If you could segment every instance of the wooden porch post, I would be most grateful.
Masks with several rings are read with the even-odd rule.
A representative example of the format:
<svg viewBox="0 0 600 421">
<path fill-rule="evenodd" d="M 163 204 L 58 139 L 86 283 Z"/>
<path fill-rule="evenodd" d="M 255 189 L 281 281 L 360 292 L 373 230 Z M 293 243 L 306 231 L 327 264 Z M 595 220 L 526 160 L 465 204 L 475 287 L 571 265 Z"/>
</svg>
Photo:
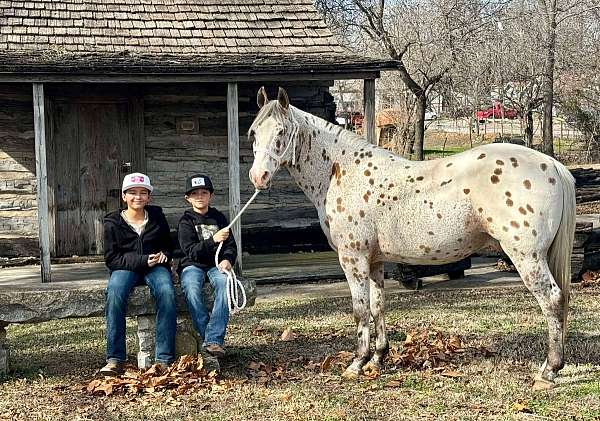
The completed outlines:
<svg viewBox="0 0 600 421">
<path fill-rule="evenodd" d="M 227 96 L 228 139 L 229 194 L 229 220 L 231 221 L 236 216 L 240 209 L 240 186 L 239 163 L 239 127 L 238 104 L 238 87 L 237 83 L 228 83 Z M 239 219 L 232 227 L 232 232 L 236 241 L 238 254 L 235 269 L 238 275 L 242 276 L 242 252 L 241 223 Z"/>
<path fill-rule="evenodd" d="M 377 144 L 377 139 L 375 133 L 375 79 L 365 79 L 363 89 L 364 120 L 363 125 L 364 131 L 364 135 L 369 142 L 373 144 Z"/>
<path fill-rule="evenodd" d="M 49 226 L 48 187 L 46 152 L 45 117 L 45 110 L 44 87 L 42 83 L 33 83 L 33 96 L 34 118 L 36 170 L 37 188 L 37 201 L 39 233 L 40 260 L 41 264 L 41 276 L 42 282 L 51 282 Z"/>
</svg>

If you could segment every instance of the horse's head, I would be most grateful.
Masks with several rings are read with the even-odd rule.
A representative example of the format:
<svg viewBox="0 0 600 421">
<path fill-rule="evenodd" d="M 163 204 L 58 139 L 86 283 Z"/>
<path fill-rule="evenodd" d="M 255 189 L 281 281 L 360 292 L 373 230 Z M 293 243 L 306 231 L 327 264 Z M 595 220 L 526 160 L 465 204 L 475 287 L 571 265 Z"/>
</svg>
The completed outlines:
<svg viewBox="0 0 600 421">
<path fill-rule="evenodd" d="M 248 132 L 248 139 L 253 143 L 254 160 L 249 174 L 251 182 L 258 189 L 265 189 L 269 187 L 272 178 L 280 167 L 294 161 L 295 147 L 295 141 L 297 126 L 290 118 L 290 108 L 288 96 L 284 89 L 279 88 L 277 101 L 269 101 L 265 90 L 262 86 L 257 93 L 257 102 L 260 109 Z"/>
</svg>

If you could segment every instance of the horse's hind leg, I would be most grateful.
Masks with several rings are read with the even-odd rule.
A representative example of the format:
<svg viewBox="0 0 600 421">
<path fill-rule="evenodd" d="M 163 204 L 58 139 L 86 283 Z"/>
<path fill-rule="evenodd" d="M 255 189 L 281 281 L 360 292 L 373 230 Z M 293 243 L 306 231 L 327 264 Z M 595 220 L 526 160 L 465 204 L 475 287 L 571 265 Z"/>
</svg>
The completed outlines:
<svg viewBox="0 0 600 421">
<path fill-rule="evenodd" d="M 370 277 L 370 311 L 374 321 L 376 336 L 375 352 L 367 365 L 371 368 L 377 370 L 381 369 L 383 361 L 389 350 L 389 345 L 387 337 L 385 321 L 384 280 L 384 265 L 382 261 L 371 266 Z"/>
<path fill-rule="evenodd" d="M 369 289 L 369 264 L 366 256 L 356 256 L 358 255 L 345 256 L 340 253 L 340 261 L 349 285 L 352 297 L 354 319 L 357 324 L 357 336 L 358 344 L 356 356 L 351 364 L 342 375 L 346 378 L 353 379 L 362 373 L 362 368 L 369 359 L 369 344 L 370 340 L 369 323 L 369 308 L 370 304 Z"/>
<path fill-rule="evenodd" d="M 547 388 L 552 387 L 558 372 L 564 365 L 564 323 L 564 300 L 567 298 L 556 282 L 550 271 L 545 257 L 540 257 L 533 253 L 533 257 L 529 256 L 522 257 L 513 251 L 509 255 L 526 286 L 538 302 L 547 321 L 548 327 L 548 354 L 534 385 L 535 388 Z"/>
</svg>

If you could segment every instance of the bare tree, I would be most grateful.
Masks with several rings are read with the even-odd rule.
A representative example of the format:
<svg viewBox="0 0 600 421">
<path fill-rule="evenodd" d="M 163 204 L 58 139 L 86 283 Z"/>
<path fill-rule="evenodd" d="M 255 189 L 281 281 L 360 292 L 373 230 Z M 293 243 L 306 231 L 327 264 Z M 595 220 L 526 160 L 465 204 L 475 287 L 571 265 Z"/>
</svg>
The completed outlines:
<svg viewBox="0 0 600 421">
<path fill-rule="evenodd" d="M 600 8 L 600 4 L 595 0 L 535 0 L 534 6 L 538 16 L 542 18 L 543 28 L 542 39 L 545 56 L 542 73 L 542 84 L 541 88 L 543 99 L 543 153 L 554 156 L 553 137 L 554 84 L 556 59 L 557 35 L 558 28 L 563 24 L 571 19 L 580 17 Z"/>
<path fill-rule="evenodd" d="M 333 27 L 344 28 L 354 27 L 359 29 L 358 33 L 366 35 L 371 41 L 367 49 L 389 57 L 397 61 L 400 78 L 416 99 L 414 131 L 414 159 L 423 160 L 423 146 L 425 127 L 425 114 L 429 92 L 434 88 L 457 62 L 462 55 L 476 39 L 487 23 L 490 13 L 494 13 L 500 3 L 462 0 L 397 0 L 388 3 L 384 0 L 317 0 L 317 6 L 330 18 L 344 21 L 338 22 Z M 352 32 L 344 29 L 345 33 Z"/>
</svg>

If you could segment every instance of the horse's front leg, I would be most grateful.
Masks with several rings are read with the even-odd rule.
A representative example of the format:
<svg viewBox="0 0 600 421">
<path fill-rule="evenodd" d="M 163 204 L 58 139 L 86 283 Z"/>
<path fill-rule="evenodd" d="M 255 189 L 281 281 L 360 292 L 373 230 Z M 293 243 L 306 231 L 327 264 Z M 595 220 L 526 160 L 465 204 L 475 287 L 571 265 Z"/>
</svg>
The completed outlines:
<svg viewBox="0 0 600 421">
<path fill-rule="evenodd" d="M 344 255 L 340 252 L 340 261 L 349 285 L 352 297 L 353 311 L 354 319 L 357 325 L 357 337 L 358 343 L 356 357 L 343 373 L 343 377 L 350 379 L 356 379 L 362 372 L 362 367 L 366 364 L 369 359 L 370 354 L 369 349 L 370 336 L 369 327 L 370 306 L 369 285 L 369 264 L 366 256 L 348 255 Z"/>
<path fill-rule="evenodd" d="M 383 361 L 389 350 L 389 345 L 387 337 L 385 321 L 384 278 L 384 262 L 371 264 L 370 277 L 370 312 L 374 322 L 376 335 L 375 352 L 367 365 L 363 369 L 371 369 L 379 371 L 382 367 Z"/>
</svg>

